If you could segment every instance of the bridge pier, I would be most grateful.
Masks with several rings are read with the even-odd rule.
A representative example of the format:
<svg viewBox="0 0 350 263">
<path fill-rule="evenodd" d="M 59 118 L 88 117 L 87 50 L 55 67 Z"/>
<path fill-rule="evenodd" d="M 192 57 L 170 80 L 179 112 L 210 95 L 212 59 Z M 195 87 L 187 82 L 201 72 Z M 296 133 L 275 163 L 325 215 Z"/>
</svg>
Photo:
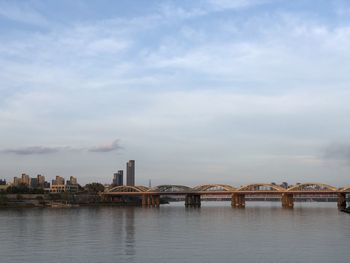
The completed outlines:
<svg viewBox="0 0 350 263">
<path fill-rule="evenodd" d="M 160 205 L 160 195 L 152 195 L 146 194 L 142 196 L 142 206 L 149 207 L 159 207 Z"/>
<path fill-rule="evenodd" d="M 232 196 L 231 201 L 231 207 L 234 208 L 244 208 L 245 206 L 245 195 L 243 194 L 234 193 Z"/>
<path fill-rule="evenodd" d="M 201 196 L 198 194 L 186 194 L 185 199 L 185 206 L 188 207 L 197 207 L 197 208 L 201 207 Z"/>
<path fill-rule="evenodd" d="M 283 193 L 282 196 L 281 200 L 282 204 L 282 207 L 285 208 L 293 208 L 294 206 L 294 201 L 293 194 L 291 194 Z"/>
<path fill-rule="evenodd" d="M 337 206 L 338 204 L 338 209 L 345 209 L 346 207 L 346 193 L 339 193 L 338 195 Z"/>
</svg>

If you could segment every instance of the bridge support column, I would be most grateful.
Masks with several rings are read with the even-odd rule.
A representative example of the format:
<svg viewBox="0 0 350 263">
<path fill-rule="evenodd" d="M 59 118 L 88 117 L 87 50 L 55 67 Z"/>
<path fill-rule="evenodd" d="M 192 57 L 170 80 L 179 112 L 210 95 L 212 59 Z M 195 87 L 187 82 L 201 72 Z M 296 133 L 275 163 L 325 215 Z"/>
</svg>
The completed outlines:
<svg viewBox="0 0 350 263">
<path fill-rule="evenodd" d="M 197 207 L 197 208 L 201 207 L 201 200 L 200 195 L 196 194 L 186 194 L 185 199 L 185 206 L 188 207 Z"/>
<path fill-rule="evenodd" d="M 344 193 L 339 193 L 338 196 L 338 202 L 337 200 L 338 209 L 345 209 L 346 207 L 346 194 Z"/>
<path fill-rule="evenodd" d="M 149 207 L 159 207 L 160 205 L 160 195 L 152 195 L 146 194 L 142 196 L 142 206 Z"/>
<path fill-rule="evenodd" d="M 151 196 L 149 194 L 145 194 L 144 196 L 143 194 L 142 201 L 142 205 L 146 207 L 147 207 L 151 206 L 152 202 Z"/>
<path fill-rule="evenodd" d="M 148 206 L 148 195 L 142 195 L 142 206 Z"/>
<path fill-rule="evenodd" d="M 152 200 L 152 206 L 155 207 L 159 207 L 160 205 L 160 195 L 153 195 L 151 196 Z"/>
<path fill-rule="evenodd" d="M 231 201 L 231 206 L 234 208 L 244 208 L 245 206 L 245 195 L 243 194 L 234 193 L 232 196 Z"/>
<path fill-rule="evenodd" d="M 282 193 L 281 203 L 282 201 L 282 207 L 285 208 L 293 208 L 294 206 L 294 201 L 293 194 L 288 194 L 284 193 L 283 195 Z"/>
</svg>

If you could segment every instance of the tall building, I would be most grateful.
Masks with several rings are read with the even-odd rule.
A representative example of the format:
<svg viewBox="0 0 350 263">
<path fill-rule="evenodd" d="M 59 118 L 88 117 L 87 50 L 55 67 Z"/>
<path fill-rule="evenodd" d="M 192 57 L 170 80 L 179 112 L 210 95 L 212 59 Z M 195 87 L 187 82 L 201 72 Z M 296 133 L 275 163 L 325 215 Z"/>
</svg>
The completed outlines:
<svg viewBox="0 0 350 263">
<path fill-rule="evenodd" d="M 126 185 L 129 186 L 135 186 L 135 160 L 129 160 L 126 165 L 126 171 L 127 175 L 126 176 Z"/>
<path fill-rule="evenodd" d="M 67 180 L 66 184 L 69 185 L 77 185 L 78 183 L 77 182 L 77 178 L 72 176 L 70 176 L 70 180 Z"/>
<path fill-rule="evenodd" d="M 52 184 L 50 188 L 50 192 L 58 193 L 66 191 L 65 190 L 65 180 L 64 178 L 60 176 L 56 176 L 56 177 L 53 181 L 52 179 Z"/>
<path fill-rule="evenodd" d="M 70 192 L 78 192 L 79 190 L 79 186 L 77 182 L 77 178 L 72 176 L 70 176 L 70 180 L 67 180 L 65 188 L 65 191 Z"/>
<path fill-rule="evenodd" d="M 43 176 L 39 174 L 37 176 L 37 181 L 38 187 L 43 188 L 44 188 L 45 184 L 45 176 Z"/>
<path fill-rule="evenodd" d="M 24 173 L 23 172 L 21 180 L 21 184 L 23 184 L 27 186 L 30 186 L 31 182 L 31 180 L 30 176 Z"/>
<path fill-rule="evenodd" d="M 52 181 L 52 185 L 63 185 L 65 184 L 65 180 L 64 178 L 60 176 L 55 176 L 57 177 L 53 180 Z"/>
<path fill-rule="evenodd" d="M 13 179 L 13 184 L 14 186 L 18 186 L 21 182 L 21 178 L 15 177 Z"/>
<path fill-rule="evenodd" d="M 38 188 L 38 179 L 36 178 L 31 178 L 30 183 L 30 188 Z"/>
<path fill-rule="evenodd" d="M 113 174 L 115 175 L 114 176 L 112 184 L 115 186 L 122 186 L 123 184 L 123 170 L 118 170 L 118 172 Z"/>
</svg>

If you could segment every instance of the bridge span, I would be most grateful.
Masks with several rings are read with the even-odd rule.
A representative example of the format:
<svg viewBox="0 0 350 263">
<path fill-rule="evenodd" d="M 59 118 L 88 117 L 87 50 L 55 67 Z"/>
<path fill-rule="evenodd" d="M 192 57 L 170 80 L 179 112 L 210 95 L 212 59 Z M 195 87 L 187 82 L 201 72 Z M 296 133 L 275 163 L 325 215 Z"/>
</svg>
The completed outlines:
<svg viewBox="0 0 350 263">
<path fill-rule="evenodd" d="M 185 199 L 185 207 L 201 207 L 201 196 L 227 196 L 231 197 L 231 206 L 234 208 L 244 208 L 246 204 L 246 197 L 258 196 L 273 197 L 280 198 L 283 208 L 293 208 L 294 204 L 295 198 L 304 196 L 309 197 L 329 196 L 337 198 L 337 204 L 339 209 L 346 208 L 347 200 L 350 196 L 350 186 L 338 188 L 325 184 L 312 182 L 299 184 L 286 188 L 273 184 L 250 184 L 239 187 L 238 188 L 227 184 L 207 184 L 194 187 L 190 187 L 182 185 L 160 185 L 153 188 L 149 188 L 144 186 L 117 186 L 109 189 L 101 194 L 105 200 L 113 201 L 114 197 L 138 197 L 142 198 L 142 206 L 160 207 L 160 196 L 183 196 Z"/>
</svg>

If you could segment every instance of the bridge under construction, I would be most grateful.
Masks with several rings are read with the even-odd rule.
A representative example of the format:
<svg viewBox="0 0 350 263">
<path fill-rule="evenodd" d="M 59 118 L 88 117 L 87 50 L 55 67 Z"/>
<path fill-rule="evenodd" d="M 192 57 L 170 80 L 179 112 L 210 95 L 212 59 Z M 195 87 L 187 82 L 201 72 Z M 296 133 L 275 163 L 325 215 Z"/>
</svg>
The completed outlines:
<svg viewBox="0 0 350 263">
<path fill-rule="evenodd" d="M 350 185 L 346 187 L 338 188 L 322 183 L 304 183 L 286 188 L 273 184 L 259 184 L 250 184 L 243 186 L 237 188 L 233 186 L 225 184 L 205 184 L 194 187 L 190 187 L 182 185 L 161 185 L 151 188 L 143 186 L 117 186 L 107 190 L 101 194 L 104 199 L 113 202 L 114 199 L 119 197 L 138 197 L 142 199 L 142 205 L 148 207 L 160 207 L 160 197 L 181 196 L 185 198 L 185 207 L 201 207 L 201 196 L 227 196 L 231 197 L 231 206 L 234 208 L 244 208 L 246 205 L 246 198 L 262 196 L 267 197 L 276 197 L 280 199 L 283 208 L 293 208 L 296 197 L 315 197 L 326 196 L 336 198 L 339 210 L 346 208 L 347 202 L 350 195 Z"/>
</svg>

